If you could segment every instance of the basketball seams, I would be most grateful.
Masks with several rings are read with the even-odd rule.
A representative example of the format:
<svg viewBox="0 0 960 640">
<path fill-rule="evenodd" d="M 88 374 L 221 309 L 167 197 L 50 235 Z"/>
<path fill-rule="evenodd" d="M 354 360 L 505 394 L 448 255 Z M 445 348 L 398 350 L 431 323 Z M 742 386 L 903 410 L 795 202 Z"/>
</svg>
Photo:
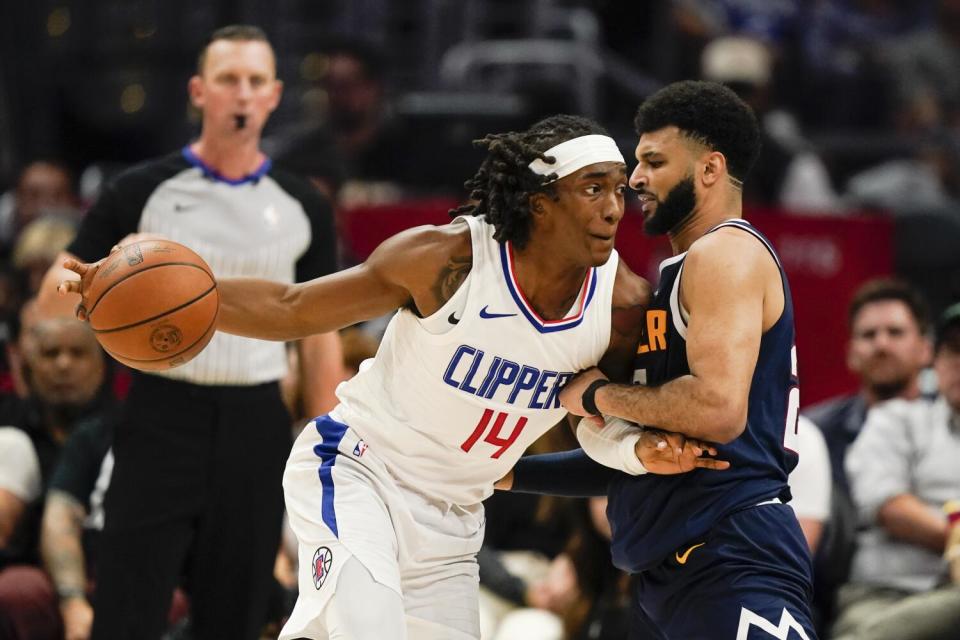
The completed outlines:
<svg viewBox="0 0 960 640">
<path fill-rule="evenodd" d="M 107 329 L 92 329 L 95 334 L 103 334 L 112 333 L 137 327 L 149 323 L 176 312 L 201 300 L 211 293 L 217 291 L 216 282 L 211 284 L 210 288 L 194 298 L 183 303 L 177 306 L 166 310 L 161 313 L 134 323 Z"/>
<path fill-rule="evenodd" d="M 92 303 L 87 318 L 96 338 L 109 355 L 133 368 L 148 371 L 167 370 L 188 362 L 204 349 L 214 336 L 219 311 L 220 297 L 216 281 L 211 270 L 201 257 L 188 247 L 167 239 L 131 245 L 135 248 L 104 262 L 90 287 L 87 299 Z M 140 274 L 146 274 L 142 279 L 134 278 Z"/>
<path fill-rule="evenodd" d="M 174 360 L 176 357 L 188 352 L 197 345 L 206 341 L 215 329 L 219 313 L 219 294 L 218 299 L 217 310 L 212 320 L 206 329 L 200 337 L 192 343 L 183 349 L 173 354 L 166 355 L 163 357 L 151 359 L 143 359 L 133 358 L 116 354 L 105 347 L 103 347 L 105 351 L 120 362 L 125 362 L 148 364 Z M 209 291 L 203 295 L 209 295 Z M 216 289 L 212 290 L 217 293 Z"/>
<path fill-rule="evenodd" d="M 139 274 L 145 273 L 157 268 L 168 266 L 185 266 L 195 268 L 205 273 L 210 277 L 211 281 L 215 281 L 211 272 L 201 266 L 190 262 L 178 261 L 176 262 L 166 262 L 149 265 L 125 275 L 110 284 L 97 298 L 93 305 L 87 313 L 88 318 L 92 319 L 93 314 L 100 302 L 108 292 L 126 280 Z"/>
</svg>

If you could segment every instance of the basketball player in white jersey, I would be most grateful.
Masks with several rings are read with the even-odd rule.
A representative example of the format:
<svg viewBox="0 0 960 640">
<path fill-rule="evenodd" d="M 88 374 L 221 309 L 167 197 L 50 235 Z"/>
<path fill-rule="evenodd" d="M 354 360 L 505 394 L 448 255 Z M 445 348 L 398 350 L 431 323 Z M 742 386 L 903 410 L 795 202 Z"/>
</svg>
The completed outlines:
<svg viewBox="0 0 960 640">
<path fill-rule="evenodd" d="M 577 372 L 599 362 L 613 375 L 626 376 L 635 347 L 633 331 L 650 295 L 650 286 L 621 263 L 613 247 L 627 186 L 626 165 L 613 140 L 596 123 L 579 117 L 554 116 L 524 132 L 489 136 L 482 141 L 489 155 L 468 185 L 473 202 L 451 213 L 461 215 L 447 226 L 413 228 L 385 241 L 362 265 L 297 286 L 250 279 L 222 279 L 219 330 L 264 339 L 287 340 L 340 328 L 397 309 L 375 358 L 364 363 L 356 377 L 338 387 L 339 406 L 305 427 L 290 456 L 283 480 L 289 517 L 299 542 L 299 600 L 280 638 L 448 639 L 479 638 L 477 556 L 484 529 L 483 501 L 531 443 L 566 415 L 558 400 L 560 387 Z M 697 467 L 722 468 L 722 462 L 702 457 L 699 442 L 680 449 L 664 445 L 663 436 L 645 431 L 631 451 L 650 472 L 675 473 Z M 95 268 L 70 263 L 87 283 Z"/>
</svg>

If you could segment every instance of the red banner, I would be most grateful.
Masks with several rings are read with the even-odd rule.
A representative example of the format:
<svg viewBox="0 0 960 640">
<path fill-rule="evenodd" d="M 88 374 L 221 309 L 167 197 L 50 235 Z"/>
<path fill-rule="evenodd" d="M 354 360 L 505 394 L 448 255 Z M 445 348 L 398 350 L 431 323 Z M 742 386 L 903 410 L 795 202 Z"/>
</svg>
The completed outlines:
<svg viewBox="0 0 960 640">
<path fill-rule="evenodd" d="M 893 273 L 892 223 L 888 218 L 870 216 L 844 217 L 821 217 L 799 216 L 777 211 L 747 213 L 747 218 L 768 237 L 777 249 L 788 274 L 796 313 L 797 337 L 802 406 L 857 388 L 856 379 L 848 372 L 845 363 L 847 335 L 846 307 L 856 288 L 867 279 Z M 352 209 L 342 214 L 341 225 L 347 247 L 356 259 L 362 260 L 383 240 L 406 228 L 424 224 L 443 224 L 450 220 L 446 212 L 458 203 L 452 201 L 431 201 Z M 659 262 L 672 254 L 665 237 L 652 238 L 643 234 L 641 216 L 628 213 L 621 224 L 616 245 L 623 258 L 636 272 L 655 282 Z"/>
</svg>

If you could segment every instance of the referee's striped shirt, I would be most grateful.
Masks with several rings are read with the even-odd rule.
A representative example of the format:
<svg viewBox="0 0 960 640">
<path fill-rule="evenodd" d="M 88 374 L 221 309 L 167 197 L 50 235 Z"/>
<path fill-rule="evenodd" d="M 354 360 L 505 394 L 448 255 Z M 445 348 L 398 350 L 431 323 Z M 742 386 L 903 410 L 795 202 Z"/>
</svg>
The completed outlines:
<svg viewBox="0 0 960 640">
<path fill-rule="evenodd" d="M 255 277 L 284 282 L 302 282 L 336 270 L 336 241 L 330 204 L 306 182 L 274 167 L 268 158 L 254 173 L 236 181 L 223 178 L 185 147 L 179 152 L 132 167 L 107 184 L 97 202 L 86 215 L 77 236 L 67 250 L 88 263 L 104 257 L 117 242 L 132 232 L 155 233 L 190 247 L 205 259 L 217 277 Z M 262 341 L 217 332 L 205 350 L 185 365 L 157 374 L 173 379 L 207 385 L 249 385 L 278 380 L 286 373 L 286 357 L 283 343 Z"/>
</svg>

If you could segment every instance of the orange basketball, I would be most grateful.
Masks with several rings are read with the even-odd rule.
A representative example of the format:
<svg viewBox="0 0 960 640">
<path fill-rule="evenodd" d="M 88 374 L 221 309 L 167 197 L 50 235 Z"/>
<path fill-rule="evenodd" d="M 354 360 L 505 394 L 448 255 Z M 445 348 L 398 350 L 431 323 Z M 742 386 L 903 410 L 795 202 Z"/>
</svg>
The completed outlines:
<svg viewBox="0 0 960 640">
<path fill-rule="evenodd" d="M 208 343 L 214 334 L 219 307 L 219 297 L 215 280 L 209 267 L 201 257 L 185 246 L 166 240 L 147 240 L 125 246 L 107 258 L 100 267 L 86 293 L 87 318 L 102 347 L 118 361 L 136 369 L 148 371 L 169 369 L 185 363 L 197 355 Z"/>
</svg>

